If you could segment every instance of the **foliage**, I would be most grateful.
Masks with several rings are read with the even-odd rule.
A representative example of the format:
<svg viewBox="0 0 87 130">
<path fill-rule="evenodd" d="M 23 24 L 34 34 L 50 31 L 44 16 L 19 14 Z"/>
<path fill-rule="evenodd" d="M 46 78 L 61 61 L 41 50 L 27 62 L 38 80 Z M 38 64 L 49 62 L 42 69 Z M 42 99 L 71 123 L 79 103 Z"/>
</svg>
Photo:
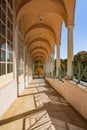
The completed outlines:
<svg viewBox="0 0 87 130">
<path fill-rule="evenodd" d="M 41 60 L 36 60 L 34 63 L 34 74 L 37 75 L 43 75 L 43 64 Z"/>
<path fill-rule="evenodd" d="M 43 75 L 43 69 L 40 67 L 39 67 L 35 69 L 35 73 L 38 75 Z"/>
<path fill-rule="evenodd" d="M 85 51 L 80 51 L 82 52 L 78 52 L 74 57 L 74 63 L 77 65 L 78 62 L 81 62 L 85 67 L 87 64 L 87 52 Z"/>
<path fill-rule="evenodd" d="M 73 68 L 74 77 L 75 76 L 77 80 L 78 78 L 78 82 L 82 81 L 80 80 L 87 82 L 87 52 L 85 51 L 80 51 L 82 52 L 78 52 L 74 57 Z"/>
</svg>

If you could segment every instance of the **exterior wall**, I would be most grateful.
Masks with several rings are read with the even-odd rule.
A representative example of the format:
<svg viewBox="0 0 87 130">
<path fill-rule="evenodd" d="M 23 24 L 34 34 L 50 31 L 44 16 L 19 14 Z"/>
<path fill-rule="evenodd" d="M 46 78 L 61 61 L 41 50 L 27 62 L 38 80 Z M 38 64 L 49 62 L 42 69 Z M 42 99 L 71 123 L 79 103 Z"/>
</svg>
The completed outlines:
<svg viewBox="0 0 87 130">
<path fill-rule="evenodd" d="M 4 62 L 5 62 L 6 67 L 5 68 L 1 67 L 3 66 L 3 57 L 1 56 L 0 58 L 0 116 L 6 111 L 15 100 L 21 93 L 24 89 L 24 88 L 28 86 L 29 80 L 28 82 L 29 78 L 28 76 L 32 76 L 30 72 L 28 72 L 29 70 L 30 62 L 29 64 L 29 59 L 28 54 L 29 56 L 28 50 L 26 44 L 24 40 L 24 33 L 21 20 L 19 23 L 16 23 L 15 18 L 15 9 L 14 2 L 16 1 L 4 1 L 2 0 L 0 3 L 0 9 L 4 10 L 4 14 L 6 15 L 6 18 L 4 19 L 4 17 L 0 17 L 0 24 L 2 23 L 3 26 L 3 19 L 4 21 L 5 19 L 4 23 L 5 29 L 4 33 L 6 33 L 7 34 L 3 34 L 2 28 L 0 31 L 0 44 L 1 45 L 4 45 L 1 39 L 2 38 L 4 37 L 5 41 L 3 42 L 6 43 L 6 50 L 5 48 L 4 51 L 4 56 L 6 52 L 6 54 L 5 58 L 6 57 Z M 13 65 L 12 68 L 12 70 L 8 69 L 11 68 L 7 66 L 8 64 Z M 10 4 L 8 3 L 13 2 L 13 7 L 11 10 Z M 8 26 L 9 19 L 10 21 L 12 25 L 11 25 Z M 13 54 L 12 57 L 8 55 L 6 55 L 10 53 L 11 54 Z M 1 6 L 1 3 L 5 4 L 3 5 L 5 6 Z M 0 45 L 0 48 L 0 50 L 1 50 L 2 49 L 3 50 Z M 5 11 L 9 9 L 11 11 Z M 13 28 L 12 30 L 12 26 L 13 24 Z M 9 48 L 9 52 L 8 50 L 7 48 Z M 1 51 L 0 52 L 0 56 L 1 54 Z M 2 13 L 1 16 L 3 16 Z M 10 34 L 8 33 L 9 31 L 10 33 Z M 8 37 L 9 35 L 10 37 L 10 38 Z M 2 72 L 5 71 L 5 73 Z M 6 7 L 5 5 L 6 2 Z M 10 16 L 9 14 L 10 12 Z M 21 72 L 22 70 L 22 74 Z M 12 16 L 14 17 L 11 17 Z M 12 34 L 14 35 L 11 35 Z M 30 79 L 31 81 L 31 78 Z"/>
<path fill-rule="evenodd" d="M 56 88 L 56 91 L 60 93 L 74 108 L 86 119 L 87 119 L 87 93 L 86 89 L 85 89 L 81 86 L 76 86 L 76 85 L 72 80 L 72 82 L 64 80 L 64 83 L 63 83 L 57 79 L 46 78 L 46 79 L 55 90 Z"/>
<path fill-rule="evenodd" d="M 7 110 L 17 97 L 17 84 L 15 80 L 14 80 L 11 82 L 6 86 L 0 89 L 0 116 Z"/>
</svg>

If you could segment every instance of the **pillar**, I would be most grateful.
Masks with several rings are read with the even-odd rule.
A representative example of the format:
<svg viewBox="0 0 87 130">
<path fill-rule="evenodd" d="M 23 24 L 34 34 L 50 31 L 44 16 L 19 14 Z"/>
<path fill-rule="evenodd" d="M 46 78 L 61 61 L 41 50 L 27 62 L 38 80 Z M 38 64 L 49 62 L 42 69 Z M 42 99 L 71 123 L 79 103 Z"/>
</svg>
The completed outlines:
<svg viewBox="0 0 87 130">
<path fill-rule="evenodd" d="M 60 45 L 56 45 L 56 77 L 60 76 L 59 75 L 60 63 Z"/>
<path fill-rule="evenodd" d="M 25 49 L 25 45 L 22 47 L 24 47 L 23 50 L 23 54 L 24 64 L 23 69 L 24 81 L 24 88 L 26 85 L 26 63 L 25 56 L 26 50 Z"/>
<path fill-rule="evenodd" d="M 47 68 L 47 75 L 49 78 L 49 61 L 48 59 Z"/>
<path fill-rule="evenodd" d="M 49 67 L 48 65 L 49 71 L 49 76 L 51 76 L 51 57 L 49 57 Z"/>
<path fill-rule="evenodd" d="M 14 56 L 14 70 L 15 74 L 14 72 L 14 77 L 17 82 L 17 96 L 19 96 L 19 88 L 18 75 L 18 28 L 17 24 L 14 28 L 15 34 L 15 40 L 14 38 L 15 42 L 14 47 L 14 53 L 15 51 Z"/>
<path fill-rule="evenodd" d="M 68 79 L 72 79 L 72 68 L 73 54 L 73 26 L 69 26 L 68 29 L 68 43 L 67 48 L 68 46 L 67 51 L 67 77 Z"/>
<path fill-rule="evenodd" d="M 52 52 L 51 57 L 51 75 L 53 78 L 54 72 L 54 54 Z"/>
<path fill-rule="evenodd" d="M 46 76 L 48 76 L 48 63 L 46 63 Z"/>
</svg>

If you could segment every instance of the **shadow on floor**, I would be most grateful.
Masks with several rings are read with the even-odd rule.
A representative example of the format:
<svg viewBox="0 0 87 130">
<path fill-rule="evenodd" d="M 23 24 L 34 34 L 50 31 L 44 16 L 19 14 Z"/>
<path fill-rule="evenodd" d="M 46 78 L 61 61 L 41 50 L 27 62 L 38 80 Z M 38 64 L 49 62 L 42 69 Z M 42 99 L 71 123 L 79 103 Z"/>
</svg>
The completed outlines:
<svg viewBox="0 0 87 130">
<path fill-rule="evenodd" d="M 43 81 L 34 80 L 34 83 L 32 82 L 30 85 L 32 86 L 25 89 L 25 91 L 19 98 L 26 98 L 31 95 L 33 96 L 34 103 L 35 105 L 35 109 L 29 111 L 23 112 L 25 113 L 20 113 L 11 117 L 3 119 L 0 121 L 0 125 L 2 126 L 8 124 L 12 122 L 13 123 L 18 120 L 21 120 L 21 129 L 18 129 L 19 130 L 87 130 L 87 121 L 73 109 L 67 101 L 59 94 L 46 82 L 42 80 Z M 46 85 L 40 85 L 44 83 Z M 16 130 L 18 130 L 17 129 L 13 129 Z M 33 84 L 34 86 L 31 85 Z M 32 94 L 31 92 L 32 90 Z M 29 103 L 28 101 L 27 103 Z M 8 130 L 7 128 L 6 130 Z"/>
</svg>

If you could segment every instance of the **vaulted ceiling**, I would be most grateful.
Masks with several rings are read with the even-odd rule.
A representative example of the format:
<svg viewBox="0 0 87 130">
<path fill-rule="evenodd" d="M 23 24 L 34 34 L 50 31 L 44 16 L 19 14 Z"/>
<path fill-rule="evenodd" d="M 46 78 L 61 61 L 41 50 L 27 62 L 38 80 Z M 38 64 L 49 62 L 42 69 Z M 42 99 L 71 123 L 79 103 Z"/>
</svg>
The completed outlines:
<svg viewBox="0 0 87 130">
<path fill-rule="evenodd" d="M 61 44 L 61 34 L 62 24 L 64 20 L 66 27 L 73 25 L 74 25 L 74 16 L 75 4 L 76 0 L 15 0 L 16 12 L 16 20 L 17 24 L 21 19 L 24 31 L 24 36 L 27 43 L 27 46 L 29 50 L 29 52 L 32 58 L 32 60 L 38 59 L 38 58 L 42 59 L 43 62 L 47 62 L 47 61 L 53 52 L 54 54 L 54 45 L 57 44 Z"/>
</svg>

